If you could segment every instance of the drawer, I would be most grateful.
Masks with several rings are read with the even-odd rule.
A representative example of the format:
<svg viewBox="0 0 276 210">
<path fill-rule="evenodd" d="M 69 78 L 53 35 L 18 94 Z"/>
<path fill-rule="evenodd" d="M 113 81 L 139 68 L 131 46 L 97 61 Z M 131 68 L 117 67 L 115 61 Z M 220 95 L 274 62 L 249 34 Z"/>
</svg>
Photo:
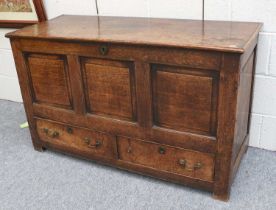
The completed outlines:
<svg viewBox="0 0 276 210">
<path fill-rule="evenodd" d="M 102 133 L 80 128 L 65 125 L 57 123 L 50 122 L 45 120 L 36 120 L 37 127 L 37 131 L 42 142 L 43 141 L 51 144 L 56 145 L 73 150 L 76 150 L 85 152 L 90 153 L 95 156 L 98 156 L 108 158 L 114 158 L 115 154 L 116 142 L 115 137 Z"/>
<path fill-rule="evenodd" d="M 170 172 L 206 181 L 213 181 L 214 167 L 214 155 L 210 154 L 187 150 L 169 146 L 137 140 L 132 139 L 124 137 L 119 137 L 117 140 L 119 159 L 125 161 L 135 164 L 141 165 L 159 170 Z"/>
</svg>

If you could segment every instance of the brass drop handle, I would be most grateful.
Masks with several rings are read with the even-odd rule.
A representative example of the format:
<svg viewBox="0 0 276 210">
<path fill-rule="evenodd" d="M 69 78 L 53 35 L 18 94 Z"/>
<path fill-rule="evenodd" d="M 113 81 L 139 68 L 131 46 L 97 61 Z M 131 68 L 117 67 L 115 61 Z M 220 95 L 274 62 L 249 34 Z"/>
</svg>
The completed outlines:
<svg viewBox="0 0 276 210">
<path fill-rule="evenodd" d="M 108 51 L 108 47 L 106 46 L 101 46 L 100 49 L 100 53 L 103 55 L 107 55 Z"/>
<path fill-rule="evenodd" d="M 85 136 L 84 141 L 88 146 L 88 147 L 93 148 L 97 148 L 101 146 L 102 144 L 103 143 L 99 140 L 96 140 L 95 144 L 92 145 L 91 143 L 91 139 L 87 137 L 86 138 Z"/>
<path fill-rule="evenodd" d="M 186 167 L 186 160 L 184 159 L 180 159 L 179 162 L 180 165 L 184 167 Z"/>
<path fill-rule="evenodd" d="M 88 146 L 90 148 L 97 148 L 101 146 L 102 144 L 103 143 L 99 140 L 96 140 L 95 144 L 91 145 L 90 143 Z"/>
<path fill-rule="evenodd" d="M 87 137 L 86 138 L 85 136 L 84 141 L 86 144 L 90 144 L 91 139 Z"/>
<path fill-rule="evenodd" d="M 200 169 L 204 166 L 203 165 L 201 162 L 197 162 L 196 164 L 195 162 L 194 169 L 195 170 Z"/>
<path fill-rule="evenodd" d="M 194 171 L 202 168 L 203 166 L 204 165 L 200 162 L 195 163 L 192 167 L 188 167 L 187 160 L 183 159 L 179 159 L 178 163 L 184 168 L 186 169 L 184 170 L 190 171 Z"/>
<path fill-rule="evenodd" d="M 60 132 L 56 131 L 46 128 L 43 128 L 44 133 L 49 136 L 53 138 L 58 138 L 60 134 L 58 133 Z"/>
</svg>

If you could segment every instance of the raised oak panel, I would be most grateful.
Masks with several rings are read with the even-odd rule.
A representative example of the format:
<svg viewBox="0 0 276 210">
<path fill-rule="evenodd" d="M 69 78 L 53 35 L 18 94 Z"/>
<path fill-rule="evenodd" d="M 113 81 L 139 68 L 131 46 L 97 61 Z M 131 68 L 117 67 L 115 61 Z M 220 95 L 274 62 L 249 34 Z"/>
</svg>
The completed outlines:
<svg viewBox="0 0 276 210">
<path fill-rule="evenodd" d="M 43 103 L 55 106 L 66 108 L 72 108 L 72 103 L 70 87 L 69 78 L 66 65 L 65 58 L 61 56 L 57 56 L 34 54 L 32 54 L 27 57 L 27 61 L 29 70 L 29 74 L 31 85 L 33 98 L 34 102 L 39 103 Z"/>
<path fill-rule="evenodd" d="M 152 92 L 153 98 L 154 120 L 155 125 L 179 131 L 185 131 L 195 133 L 210 135 L 215 135 L 216 127 L 217 90 L 218 88 L 217 73 L 212 71 L 205 70 L 185 69 L 180 67 L 176 67 L 160 65 L 152 65 Z"/>
<path fill-rule="evenodd" d="M 82 66 L 85 89 L 86 103 L 88 112 L 96 115 L 100 115 L 120 119 L 132 121 L 136 121 L 136 103 L 135 84 L 134 71 L 132 63 L 128 62 L 99 59 L 94 58 L 92 59 L 82 59 Z"/>
</svg>

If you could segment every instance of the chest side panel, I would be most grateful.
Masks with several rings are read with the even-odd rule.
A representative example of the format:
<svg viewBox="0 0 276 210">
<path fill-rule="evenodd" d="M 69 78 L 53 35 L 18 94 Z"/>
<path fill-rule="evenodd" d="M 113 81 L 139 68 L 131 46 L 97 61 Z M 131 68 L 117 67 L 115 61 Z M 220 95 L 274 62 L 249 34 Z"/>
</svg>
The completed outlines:
<svg viewBox="0 0 276 210">
<path fill-rule="evenodd" d="M 249 124 L 251 100 L 251 95 L 253 78 L 254 62 L 255 53 L 254 50 L 245 65 L 241 69 L 239 80 L 239 86 L 237 100 L 236 126 L 235 133 L 235 138 L 233 148 L 233 157 L 234 161 L 236 159 L 238 154 L 245 139 L 249 133 Z"/>
</svg>

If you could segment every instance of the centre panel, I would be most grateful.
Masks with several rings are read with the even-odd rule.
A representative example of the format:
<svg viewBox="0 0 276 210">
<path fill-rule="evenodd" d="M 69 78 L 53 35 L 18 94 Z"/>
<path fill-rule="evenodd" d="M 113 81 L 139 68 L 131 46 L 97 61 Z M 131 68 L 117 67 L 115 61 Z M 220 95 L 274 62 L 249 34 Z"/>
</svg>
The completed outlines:
<svg viewBox="0 0 276 210">
<path fill-rule="evenodd" d="M 82 70 L 82 74 L 86 99 L 86 103 L 87 111 L 92 114 L 97 115 L 119 119 L 130 121 L 136 121 L 136 103 L 135 80 L 134 67 L 133 62 L 102 59 L 92 58 L 81 58 Z"/>
<path fill-rule="evenodd" d="M 217 100 L 218 90 L 218 72 L 209 70 L 194 69 L 175 66 L 157 65 L 151 65 L 153 112 L 154 124 L 159 127 L 169 129 L 206 135 L 214 136 L 216 131 Z"/>
</svg>

